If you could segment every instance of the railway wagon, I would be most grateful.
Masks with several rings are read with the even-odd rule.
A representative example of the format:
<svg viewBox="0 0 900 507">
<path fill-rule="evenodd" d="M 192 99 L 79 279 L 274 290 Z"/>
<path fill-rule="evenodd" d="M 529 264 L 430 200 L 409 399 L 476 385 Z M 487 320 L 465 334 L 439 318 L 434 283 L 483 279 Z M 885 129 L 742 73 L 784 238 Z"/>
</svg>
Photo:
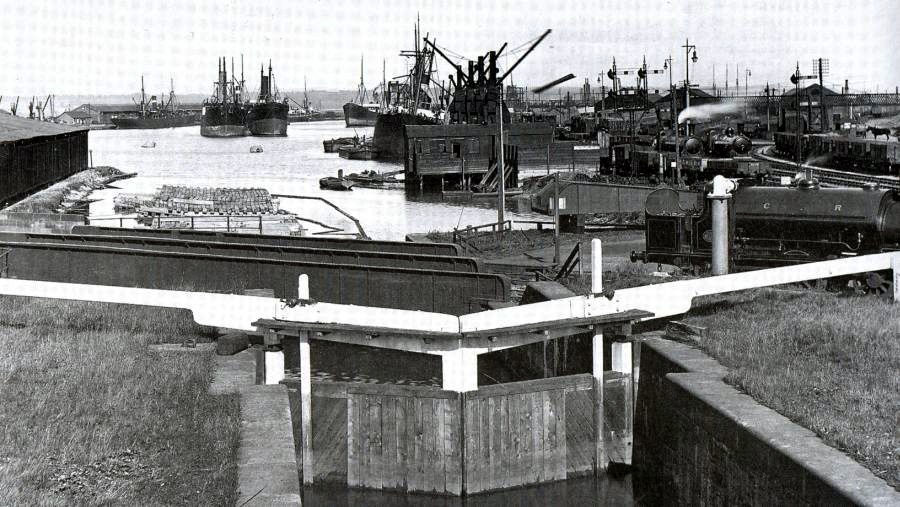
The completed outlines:
<svg viewBox="0 0 900 507">
<path fill-rule="evenodd" d="M 799 140 L 801 156 L 805 159 L 813 159 L 814 164 L 840 169 L 879 175 L 900 175 L 900 142 L 859 138 L 827 134 L 801 134 Z M 774 137 L 776 150 L 785 158 L 795 159 L 797 151 L 798 137 L 796 133 L 786 132 L 775 132 Z"/>
<path fill-rule="evenodd" d="M 158 289 L 202 291 L 239 294 L 249 289 L 272 289 L 276 298 L 293 298 L 297 296 L 297 281 L 300 274 L 308 275 L 311 298 L 322 302 L 447 313 L 457 315 L 480 311 L 490 302 L 509 300 L 510 281 L 502 275 L 465 272 L 282 260 L 224 255 L 161 251 L 149 249 L 36 242 L 0 241 L 0 248 L 4 251 L 2 271 L 9 278 Z"/>
<path fill-rule="evenodd" d="M 368 240 L 314 236 L 304 236 L 300 237 L 275 235 L 247 234 L 210 231 L 192 231 L 161 229 L 131 229 L 115 227 L 77 226 L 72 229 L 72 234 L 108 235 L 154 237 L 165 237 L 188 240 L 213 241 L 220 241 L 281 246 L 292 246 L 318 248 L 418 254 L 460 256 L 463 252 L 459 245 L 448 243 L 435 243 L 377 240 Z"/>
<path fill-rule="evenodd" d="M 804 182 L 796 187 L 740 186 L 734 193 L 730 207 L 730 268 L 739 270 L 790 265 L 875 253 L 900 250 L 900 193 L 871 186 L 866 188 L 821 188 L 813 182 Z M 696 210 L 688 210 L 680 206 L 670 189 L 661 189 L 648 196 L 646 206 L 646 251 L 632 253 L 632 261 L 656 262 L 697 269 L 708 265 L 711 257 L 712 223 L 709 206 Z M 871 290 L 884 291 L 890 277 L 873 274 L 865 280 Z"/>
<path fill-rule="evenodd" d="M 10 241 L 103 246 L 118 248 L 141 248 L 161 251 L 205 253 L 284 260 L 296 260 L 322 263 L 401 267 L 449 271 L 472 272 L 480 272 L 481 265 L 476 259 L 458 256 L 351 250 L 258 244 L 223 241 L 210 241 L 192 240 L 169 237 L 119 236 L 79 234 L 15 233 L 0 233 L 0 241 Z"/>
</svg>

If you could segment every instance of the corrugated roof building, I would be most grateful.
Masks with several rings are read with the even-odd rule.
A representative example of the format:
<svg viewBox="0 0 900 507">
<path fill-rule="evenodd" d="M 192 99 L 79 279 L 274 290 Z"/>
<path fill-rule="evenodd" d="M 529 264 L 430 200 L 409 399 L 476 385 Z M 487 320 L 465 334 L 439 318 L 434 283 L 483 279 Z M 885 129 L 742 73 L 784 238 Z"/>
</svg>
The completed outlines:
<svg viewBox="0 0 900 507">
<path fill-rule="evenodd" d="M 0 205 L 4 206 L 17 199 L 46 186 L 88 168 L 88 130 L 83 127 L 74 127 L 18 117 L 6 114 L 0 114 Z"/>
</svg>

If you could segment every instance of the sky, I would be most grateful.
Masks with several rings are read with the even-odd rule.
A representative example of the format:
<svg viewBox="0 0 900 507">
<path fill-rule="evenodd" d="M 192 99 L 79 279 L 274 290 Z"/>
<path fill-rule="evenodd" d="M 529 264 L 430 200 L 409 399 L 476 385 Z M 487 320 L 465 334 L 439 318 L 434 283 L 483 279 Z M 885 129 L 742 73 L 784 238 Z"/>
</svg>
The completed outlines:
<svg viewBox="0 0 900 507">
<path fill-rule="evenodd" d="M 839 89 L 846 78 L 852 90 L 893 91 L 900 82 L 900 54 L 897 50 L 896 28 L 900 23 L 900 3 L 895 0 L 756 0 L 749 2 L 695 0 L 688 2 L 653 0 L 570 0 L 565 2 L 530 0 L 368 0 L 263 0 L 170 1 L 166 0 L 0 0 L 0 95 L 111 94 L 139 92 L 141 74 L 152 93 L 168 90 L 170 76 L 178 93 L 211 93 L 218 56 L 234 57 L 239 72 L 241 53 L 249 87 L 258 87 L 259 65 L 272 59 L 277 87 L 284 90 L 302 90 L 305 77 L 311 89 L 354 89 L 359 82 L 360 57 L 365 57 L 365 82 L 369 89 L 381 81 L 383 60 L 390 79 L 407 71 L 399 50 L 412 48 L 414 23 L 419 15 L 422 32 L 436 39 L 438 45 L 472 58 L 508 41 L 511 50 L 539 36 L 546 28 L 554 31 L 512 74 L 516 84 L 534 87 L 572 72 L 578 85 L 588 79 L 594 86 L 615 59 L 619 67 L 637 67 L 645 54 L 650 68 L 660 68 L 670 53 L 674 60 L 674 80 L 684 80 L 685 38 L 695 45 L 699 61 L 691 66 L 691 81 L 708 87 L 714 78 L 723 87 L 727 65 L 732 87 L 737 73 L 743 88 L 748 68 L 750 88 L 768 83 L 785 87 L 797 61 L 807 75 L 815 57 L 829 58 L 830 74 L 824 80 Z M 650 78 L 650 89 L 668 87 L 667 73 Z M 502 57 L 501 66 L 510 66 L 522 52 Z M 450 72 L 449 65 L 440 60 L 438 69 L 443 80 Z"/>
</svg>

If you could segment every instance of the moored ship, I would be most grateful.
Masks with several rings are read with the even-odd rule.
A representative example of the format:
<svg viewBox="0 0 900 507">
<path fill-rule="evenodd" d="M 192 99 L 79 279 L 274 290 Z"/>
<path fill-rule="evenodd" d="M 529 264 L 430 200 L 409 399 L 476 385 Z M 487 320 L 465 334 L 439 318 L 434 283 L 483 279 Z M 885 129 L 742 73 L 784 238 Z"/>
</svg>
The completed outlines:
<svg viewBox="0 0 900 507">
<path fill-rule="evenodd" d="M 343 110 L 346 127 L 371 126 L 376 124 L 380 105 L 376 103 L 365 103 L 361 104 L 349 102 L 343 105 Z"/>
<path fill-rule="evenodd" d="M 243 79 L 238 83 L 228 81 L 225 59 L 219 59 L 218 80 L 215 84 L 215 94 L 204 102 L 201 121 L 201 135 L 205 137 L 236 137 L 249 135 L 251 131 L 246 127 L 247 113 L 247 108 L 241 101 L 243 86 Z"/>
<path fill-rule="evenodd" d="M 432 98 L 431 91 L 434 51 L 419 44 L 419 30 L 417 24 L 415 34 L 415 43 L 414 50 L 401 52 L 401 56 L 413 57 L 413 64 L 405 81 L 387 81 L 384 91 L 385 110 L 377 115 L 373 136 L 373 143 L 380 159 L 398 160 L 404 156 L 404 126 L 409 125 L 437 125 L 441 123 L 436 113 L 439 109 L 439 101 Z"/>
<path fill-rule="evenodd" d="M 372 90 L 376 102 L 368 102 L 368 93 L 365 87 L 363 77 L 363 61 L 361 58 L 360 77 L 360 82 L 358 88 L 357 95 L 354 100 L 343 105 L 343 111 L 346 127 L 369 126 L 375 125 L 381 105 L 377 101 L 377 91 Z"/>
<path fill-rule="evenodd" d="M 270 62 L 267 75 L 263 74 L 263 69 L 260 70 L 260 90 L 257 102 L 249 106 L 246 121 L 251 135 L 258 136 L 287 136 L 287 131 L 289 108 L 286 102 L 278 101 L 278 94 L 273 83 L 272 67 Z"/>
<path fill-rule="evenodd" d="M 156 95 L 151 95 L 149 101 L 146 98 L 143 75 L 141 81 L 141 110 L 137 116 L 129 115 L 112 117 L 110 121 L 114 124 L 116 129 L 155 129 L 181 127 L 197 125 L 200 123 L 200 114 L 193 112 L 178 109 L 176 102 L 173 83 L 171 86 L 169 98 L 167 104 L 161 104 Z"/>
</svg>

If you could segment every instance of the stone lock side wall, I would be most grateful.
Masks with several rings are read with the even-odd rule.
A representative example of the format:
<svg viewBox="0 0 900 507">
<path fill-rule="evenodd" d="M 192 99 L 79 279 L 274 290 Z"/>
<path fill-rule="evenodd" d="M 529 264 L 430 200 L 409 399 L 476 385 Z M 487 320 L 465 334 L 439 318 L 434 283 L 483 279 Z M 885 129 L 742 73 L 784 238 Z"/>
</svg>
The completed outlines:
<svg viewBox="0 0 900 507">
<path fill-rule="evenodd" d="M 722 379 L 728 370 L 695 347 L 654 336 L 641 341 L 641 370 L 635 415 L 634 440 L 634 464 L 644 475 L 670 481 L 674 486 L 671 499 L 681 505 L 900 505 L 900 494 L 857 462 L 821 441 L 816 435 L 726 384 Z"/>
</svg>

